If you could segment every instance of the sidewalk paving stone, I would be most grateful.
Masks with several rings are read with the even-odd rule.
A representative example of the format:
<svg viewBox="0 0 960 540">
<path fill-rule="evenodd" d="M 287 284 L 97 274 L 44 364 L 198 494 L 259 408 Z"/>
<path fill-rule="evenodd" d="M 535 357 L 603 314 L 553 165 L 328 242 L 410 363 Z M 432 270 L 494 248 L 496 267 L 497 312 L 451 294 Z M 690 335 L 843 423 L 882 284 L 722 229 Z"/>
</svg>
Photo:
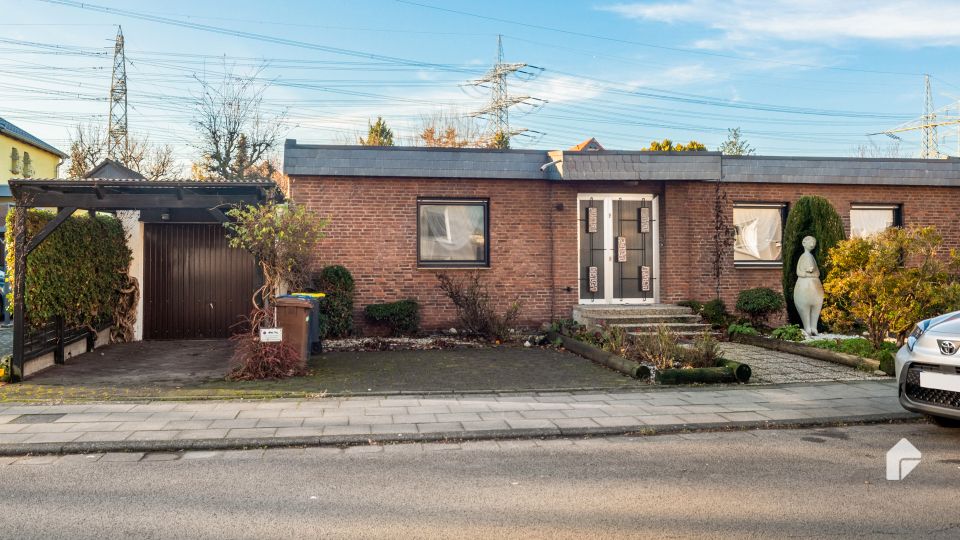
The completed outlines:
<svg viewBox="0 0 960 540">
<path fill-rule="evenodd" d="M 686 424 L 722 425 L 736 423 L 805 422 L 891 415 L 905 417 L 898 403 L 895 382 L 888 380 L 790 385 L 772 387 L 728 386 L 706 389 L 677 388 L 649 391 L 498 395 L 458 395 L 419 397 L 368 397 L 250 402 L 246 401 L 120 404 L 87 404 L 81 409 L 60 405 L 7 406 L 0 420 L 0 445 L 76 443 L 143 443 L 140 448 L 150 448 L 155 443 L 165 443 L 164 449 L 210 448 L 211 441 L 231 444 L 232 439 L 312 438 L 339 437 L 335 440 L 407 440 L 418 437 L 496 436 L 524 435 L 619 429 L 639 431 L 644 427 L 676 429 Z M 55 414 L 64 415 L 53 421 L 47 421 Z M 204 441 L 192 447 L 190 441 Z"/>
</svg>

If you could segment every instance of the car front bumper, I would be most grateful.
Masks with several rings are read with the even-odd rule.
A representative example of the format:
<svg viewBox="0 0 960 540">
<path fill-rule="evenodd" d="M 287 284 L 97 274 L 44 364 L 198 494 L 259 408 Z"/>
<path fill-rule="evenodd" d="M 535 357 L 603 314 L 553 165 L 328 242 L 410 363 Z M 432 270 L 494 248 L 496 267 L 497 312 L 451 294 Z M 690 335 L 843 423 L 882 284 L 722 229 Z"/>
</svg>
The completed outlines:
<svg viewBox="0 0 960 540">
<path fill-rule="evenodd" d="M 906 361 L 900 366 L 898 383 L 899 403 L 908 411 L 946 418 L 960 420 L 960 393 L 946 391 L 923 389 L 919 388 L 919 381 L 916 375 L 920 367 L 917 362 Z"/>
</svg>

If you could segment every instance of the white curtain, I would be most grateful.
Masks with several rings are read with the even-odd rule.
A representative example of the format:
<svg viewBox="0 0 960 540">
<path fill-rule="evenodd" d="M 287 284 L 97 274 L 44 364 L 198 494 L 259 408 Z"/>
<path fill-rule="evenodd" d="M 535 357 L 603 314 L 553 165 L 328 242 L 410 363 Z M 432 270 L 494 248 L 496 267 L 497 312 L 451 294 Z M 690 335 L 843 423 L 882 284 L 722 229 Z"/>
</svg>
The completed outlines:
<svg viewBox="0 0 960 540">
<path fill-rule="evenodd" d="M 421 210 L 420 255 L 423 260 L 475 261 L 483 259 L 484 245 L 484 214 L 483 207 L 475 205 L 422 205 Z"/>
<path fill-rule="evenodd" d="M 894 210 L 887 208 L 853 208 L 850 212 L 851 237 L 865 237 L 880 232 L 894 225 Z"/>
<path fill-rule="evenodd" d="M 780 208 L 734 208 L 734 225 L 736 229 L 736 238 L 734 248 L 734 261 L 780 261 L 781 253 L 782 225 L 782 217 Z"/>
</svg>

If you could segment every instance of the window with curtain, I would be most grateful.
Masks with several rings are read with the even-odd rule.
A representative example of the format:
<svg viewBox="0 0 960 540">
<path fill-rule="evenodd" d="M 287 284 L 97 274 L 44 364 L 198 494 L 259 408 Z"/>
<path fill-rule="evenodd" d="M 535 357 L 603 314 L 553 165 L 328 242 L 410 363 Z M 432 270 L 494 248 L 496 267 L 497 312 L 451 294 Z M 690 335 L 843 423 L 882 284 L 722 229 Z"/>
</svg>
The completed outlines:
<svg viewBox="0 0 960 540">
<path fill-rule="evenodd" d="M 902 226 L 901 216 L 902 214 L 900 205 L 863 204 L 863 205 L 856 204 L 851 207 L 850 214 L 850 237 L 866 237 L 883 231 L 888 228 Z"/>
<path fill-rule="evenodd" d="M 489 237 L 488 200 L 465 200 L 421 199 L 418 203 L 418 265 L 423 266 L 446 266 L 485 267 L 489 265 Z"/>
<path fill-rule="evenodd" d="M 776 265 L 781 263 L 782 245 L 782 235 L 786 205 L 778 203 L 758 204 L 736 203 L 733 210 L 733 223 L 735 230 L 734 255 L 734 263 L 740 265 Z"/>
</svg>

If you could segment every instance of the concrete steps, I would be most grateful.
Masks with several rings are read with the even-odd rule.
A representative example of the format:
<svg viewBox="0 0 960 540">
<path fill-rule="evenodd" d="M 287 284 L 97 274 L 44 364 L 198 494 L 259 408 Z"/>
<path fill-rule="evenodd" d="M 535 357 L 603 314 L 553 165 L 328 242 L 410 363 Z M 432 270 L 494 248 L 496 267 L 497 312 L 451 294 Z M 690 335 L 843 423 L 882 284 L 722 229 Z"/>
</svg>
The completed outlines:
<svg viewBox="0 0 960 540">
<path fill-rule="evenodd" d="M 711 329 L 710 325 L 703 323 L 700 316 L 687 307 L 664 304 L 649 305 L 595 306 L 586 305 L 576 306 L 573 310 L 573 318 L 588 327 L 601 325 L 614 326 L 625 328 L 629 334 L 640 335 L 656 334 L 659 327 L 663 326 L 676 336 L 683 338 L 694 338 Z"/>
</svg>

